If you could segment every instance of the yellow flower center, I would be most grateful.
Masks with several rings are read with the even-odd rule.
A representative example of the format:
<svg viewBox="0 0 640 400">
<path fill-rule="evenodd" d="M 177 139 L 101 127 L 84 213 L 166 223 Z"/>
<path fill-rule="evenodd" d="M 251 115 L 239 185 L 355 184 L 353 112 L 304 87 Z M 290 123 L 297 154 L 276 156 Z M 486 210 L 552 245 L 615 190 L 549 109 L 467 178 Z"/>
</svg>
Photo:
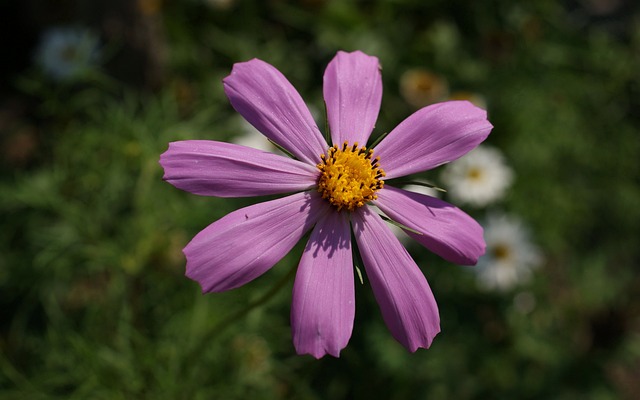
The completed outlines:
<svg viewBox="0 0 640 400">
<path fill-rule="evenodd" d="M 505 244 L 499 244 L 494 247 L 492 252 L 494 257 L 498 260 L 505 260 L 511 257 L 511 250 L 509 246 Z"/>
<path fill-rule="evenodd" d="M 340 211 L 345 208 L 349 211 L 354 211 L 357 207 L 361 207 L 368 202 L 377 198 L 375 192 L 383 187 L 384 182 L 380 179 L 386 175 L 378 164 L 379 157 L 372 159 L 373 150 L 368 150 L 364 147 L 359 147 L 355 142 L 351 147 L 346 141 L 341 148 L 336 145 L 329 148 L 326 155 L 321 155 L 322 162 L 316 166 L 321 172 L 318 182 L 318 191 L 322 193 L 322 197 L 328 201 Z"/>
<path fill-rule="evenodd" d="M 482 170 L 478 168 L 472 167 L 467 171 L 467 175 L 469 179 L 474 180 L 479 180 L 482 178 L 483 174 Z"/>
</svg>

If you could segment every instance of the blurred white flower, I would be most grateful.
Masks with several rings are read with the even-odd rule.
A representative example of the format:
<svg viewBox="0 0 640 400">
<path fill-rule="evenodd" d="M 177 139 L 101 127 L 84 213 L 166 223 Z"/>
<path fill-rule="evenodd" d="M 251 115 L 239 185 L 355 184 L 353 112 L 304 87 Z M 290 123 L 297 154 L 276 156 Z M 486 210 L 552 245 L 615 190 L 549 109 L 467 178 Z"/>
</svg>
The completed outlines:
<svg viewBox="0 0 640 400">
<path fill-rule="evenodd" d="M 482 207 L 502 198 L 513 181 L 513 172 L 505 163 L 502 153 L 493 147 L 482 145 L 473 150 L 461 158 L 447 165 L 443 171 L 441 178 L 452 200 L 460 204 L 465 203 L 477 207 Z"/>
<path fill-rule="evenodd" d="M 411 185 L 406 185 L 401 188 L 408 191 L 419 193 L 433 197 L 439 198 L 441 193 L 440 191 L 426 186 L 414 184 L 409 184 Z"/>
<path fill-rule="evenodd" d="M 486 99 L 482 94 L 474 92 L 464 91 L 455 91 L 449 95 L 448 100 L 466 100 L 470 102 L 478 107 L 487 110 L 487 103 Z"/>
<path fill-rule="evenodd" d="M 259 131 L 242 117 L 238 117 L 236 120 L 240 128 L 240 132 L 238 135 L 231 139 L 231 142 L 237 144 L 265 151 L 273 152 L 277 152 L 277 148 Z"/>
<path fill-rule="evenodd" d="M 35 54 L 35 60 L 47 75 L 56 80 L 63 80 L 75 78 L 85 73 L 93 67 L 98 59 L 98 37 L 90 31 L 86 29 L 67 27 L 56 27 L 48 30 L 42 35 L 40 43 Z"/>
<path fill-rule="evenodd" d="M 403 97 L 408 103 L 417 108 L 421 108 L 428 105 L 444 100 L 448 94 L 449 90 L 448 82 L 443 77 L 425 69 L 412 69 L 403 73 L 400 79 L 400 92 Z"/>
<path fill-rule="evenodd" d="M 531 243 L 528 231 L 520 220 L 504 215 L 490 214 L 483 225 L 486 244 L 486 253 L 479 259 L 478 264 L 474 269 L 476 271 L 479 284 L 485 288 L 496 290 L 507 290 L 527 281 L 531 275 L 531 271 L 539 266 L 542 261 L 542 257 L 537 247 Z"/>
</svg>

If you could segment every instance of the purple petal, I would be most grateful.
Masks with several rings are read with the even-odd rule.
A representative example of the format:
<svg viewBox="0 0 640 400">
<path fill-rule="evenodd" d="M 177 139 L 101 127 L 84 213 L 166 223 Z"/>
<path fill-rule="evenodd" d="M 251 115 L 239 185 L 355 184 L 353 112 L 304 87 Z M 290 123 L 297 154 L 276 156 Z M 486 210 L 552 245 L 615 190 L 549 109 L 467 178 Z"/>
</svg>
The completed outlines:
<svg viewBox="0 0 640 400">
<path fill-rule="evenodd" d="M 486 118 L 486 111 L 477 107 L 466 101 L 449 101 L 428 106 L 419 110 L 400 123 L 375 149 L 375 155 L 381 157 L 380 164 L 386 174 L 386 179 L 399 177 L 431 169 L 442 164 L 455 160 L 473 149 L 487 137 L 493 127 Z"/>
<path fill-rule="evenodd" d="M 286 255 L 300 239 L 325 213 L 329 207 L 316 192 L 303 192 L 279 199 L 261 203 L 240 209 L 229 214 L 210 225 L 194 237 L 184 250 L 187 260 L 186 275 L 200 284 L 204 292 L 220 292 L 239 287 L 261 275 Z"/>
<path fill-rule="evenodd" d="M 374 127 L 379 113 L 382 95 L 382 82 L 378 58 L 367 55 L 359 51 L 347 53 L 340 50 L 327 67 L 324 76 L 324 86 L 323 91 L 327 109 L 327 115 L 333 143 L 340 145 L 345 141 L 351 143 L 358 142 L 360 146 L 365 146 Z"/>
<path fill-rule="evenodd" d="M 230 197 L 257 196 L 307 190 L 316 184 L 318 172 L 316 168 L 305 163 L 271 153 L 229 143 L 201 140 L 190 140 L 170 143 L 167 151 L 161 155 L 160 162 L 165 171 L 164 179 L 176 187 L 191 193 L 209 196 Z"/>
<path fill-rule="evenodd" d="M 275 68 L 266 62 L 257 59 L 253 59 L 249 61 L 235 64 L 230 75 L 223 80 L 225 92 L 234 108 L 250 123 L 267 137 L 284 148 L 300 160 L 314 165 L 320 162 L 320 155 L 325 153 L 328 147 L 311 114 L 298 92 L 284 76 Z"/>
<path fill-rule="evenodd" d="M 347 213 L 330 212 L 324 219 L 319 220 L 312 233 L 299 265 L 293 290 L 291 322 L 294 345 L 298 354 L 310 354 L 317 358 L 322 358 L 326 353 L 338 358 L 341 351 L 347 344 L 351 336 L 355 313 L 355 299 L 352 254 L 350 239 L 350 227 Z"/>
<path fill-rule="evenodd" d="M 362 207 L 352 214 L 353 229 L 361 256 L 376 299 L 380 307 L 384 319 L 394 338 L 412 352 L 421 347 L 428 348 L 436 334 L 440 331 L 438 308 L 430 288 L 424 276 L 409 254 L 379 216 L 371 212 L 368 207 Z"/>
<path fill-rule="evenodd" d="M 433 252 L 450 262 L 463 265 L 475 265 L 478 259 L 485 251 L 485 242 L 483 238 L 483 229 L 473 218 L 454 206 L 436 198 L 425 195 L 387 186 L 377 192 L 378 198 L 374 203 L 391 219 L 414 230 L 423 233 L 421 235 L 405 231 L 410 236 Z"/>
</svg>

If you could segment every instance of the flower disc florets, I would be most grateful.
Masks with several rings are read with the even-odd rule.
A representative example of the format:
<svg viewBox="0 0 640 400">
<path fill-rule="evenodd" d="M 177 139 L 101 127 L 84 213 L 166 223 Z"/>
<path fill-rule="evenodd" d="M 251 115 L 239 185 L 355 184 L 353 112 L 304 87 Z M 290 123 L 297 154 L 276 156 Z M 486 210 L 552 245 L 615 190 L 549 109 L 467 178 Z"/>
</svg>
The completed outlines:
<svg viewBox="0 0 640 400">
<path fill-rule="evenodd" d="M 384 183 L 381 179 L 385 174 L 378 164 L 379 157 L 372 159 L 373 150 L 360 147 L 355 142 L 351 147 L 346 141 L 341 148 L 336 145 L 329 148 L 326 155 L 321 155 L 322 162 L 316 166 L 321 172 L 318 182 L 318 189 L 323 198 L 327 200 L 340 211 L 344 208 L 351 212 L 369 202 L 377 198 L 375 192 L 383 187 Z"/>
</svg>

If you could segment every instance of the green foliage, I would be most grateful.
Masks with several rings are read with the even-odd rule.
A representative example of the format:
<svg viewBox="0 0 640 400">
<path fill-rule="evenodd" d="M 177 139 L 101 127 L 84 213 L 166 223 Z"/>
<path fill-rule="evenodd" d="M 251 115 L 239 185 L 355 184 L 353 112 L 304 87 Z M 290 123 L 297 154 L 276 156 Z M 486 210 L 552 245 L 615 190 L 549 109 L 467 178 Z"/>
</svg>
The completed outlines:
<svg viewBox="0 0 640 400">
<path fill-rule="evenodd" d="M 0 180 L 0 399 L 272 399 L 276 398 L 625 399 L 637 395 L 640 358 L 640 277 L 640 217 L 639 118 L 634 112 L 640 105 L 640 13 L 628 2 L 606 17 L 583 5 L 565 5 L 549 0 L 532 2 L 500 0 L 486 2 L 398 0 L 372 1 L 237 1 L 218 9 L 213 1 L 164 1 L 155 18 L 161 19 L 166 45 L 166 74 L 161 89 L 145 92 L 109 77 L 108 67 L 82 82 L 56 84 L 30 69 L 15 76 L 15 94 L 34 105 L 19 124 L 36 127 L 38 147 L 25 164 L 3 158 Z M 182 249 L 200 229 L 234 209 L 259 201 L 200 197 L 180 191 L 163 182 L 158 159 L 170 141 L 193 139 L 229 140 L 240 132 L 238 118 L 223 94 L 221 80 L 236 62 L 258 57 L 278 67 L 317 109 L 322 110 L 322 70 L 338 49 L 364 51 L 380 57 L 385 87 L 381 114 L 374 135 L 386 133 L 413 111 L 399 90 L 400 75 L 410 68 L 426 68 L 446 77 L 451 90 L 480 93 L 486 100 L 494 130 L 488 141 L 502 150 L 517 175 L 514 186 L 500 207 L 521 216 L 530 226 L 546 260 L 530 282 L 500 294 L 479 289 L 469 268 L 449 265 L 415 244 L 409 249 L 427 277 L 439 303 L 442 327 L 431 348 L 411 354 L 395 342 L 385 327 L 368 284 L 356 283 L 357 311 L 353 337 L 339 359 L 295 355 L 289 331 L 289 307 L 293 273 L 301 253 L 300 245 L 260 279 L 232 292 L 202 296 L 197 284 L 185 278 Z M 3 137 L 5 150 L 18 145 Z M 470 209 L 468 213 L 479 218 L 483 211 Z M 439 186 L 436 174 L 427 179 Z"/>
</svg>

